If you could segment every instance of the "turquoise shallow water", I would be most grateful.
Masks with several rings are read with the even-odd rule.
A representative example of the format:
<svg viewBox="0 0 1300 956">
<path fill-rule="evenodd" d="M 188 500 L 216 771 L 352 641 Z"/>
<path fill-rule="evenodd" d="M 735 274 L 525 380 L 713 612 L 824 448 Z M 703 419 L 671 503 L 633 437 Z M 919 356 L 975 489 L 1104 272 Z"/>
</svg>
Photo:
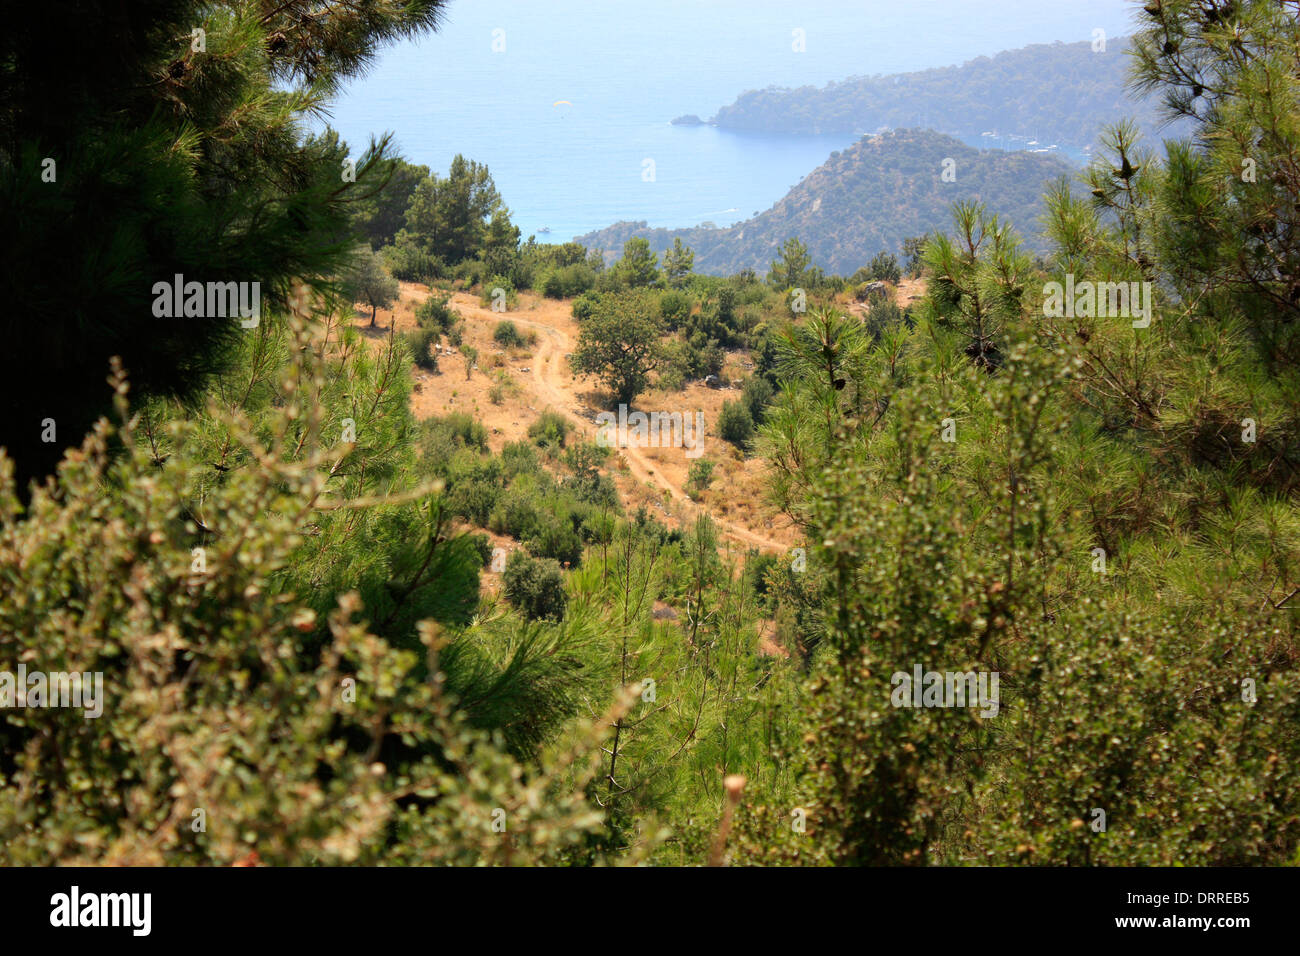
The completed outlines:
<svg viewBox="0 0 1300 956">
<path fill-rule="evenodd" d="M 614 0 L 454 0 L 441 33 L 386 49 L 372 74 L 352 84 L 336 105 L 330 120 L 355 149 L 373 133 L 393 130 L 406 157 L 443 171 L 457 152 L 486 164 L 525 236 L 560 242 L 620 220 L 646 220 L 653 226 L 728 225 L 766 209 L 851 137 L 800 138 L 728 133 L 709 127 L 673 127 L 670 119 L 690 112 L 707 119 L 746 88 L 819 85 L 853 75 L 894 73 L 947 65 L 1033 43 L 1090 39 L 1095 28 L 1115 37 L 1127 32 L 1131 4 L 1123 0 L 814 0 L 798 5 L 762 0 L 658 0 L 654 4 Z M 806 52 L 795 52 L 796 30 L 802 31 Z"/>
</svg>

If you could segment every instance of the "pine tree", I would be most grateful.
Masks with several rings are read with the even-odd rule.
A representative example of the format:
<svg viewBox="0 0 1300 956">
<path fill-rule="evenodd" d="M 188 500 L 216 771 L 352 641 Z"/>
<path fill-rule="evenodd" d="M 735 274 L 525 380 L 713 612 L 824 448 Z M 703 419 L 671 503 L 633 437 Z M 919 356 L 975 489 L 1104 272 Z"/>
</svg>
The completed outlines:
<svg viewBox="0 0 1300 956">
<path fill-rule="evenodd" d="M 500 245 L 510 228 L 507 213 L 487 167 L 458 154 L 454 159 L 445 178 L 433 173 L 416 186 L 406 213 L 406 226 L 401 236 L 415 243 L 427 254 L 453 265 L 472 259 L 483 247 L 491 223 L 494 244 Z M 517 246 L 517 231 L 513 238 Z"/>
<path fill-rule="evenodd" d="M 340 6 L 325 17 L 307 0 L 274 4 L 153 0 L 142 3 L 81 3 L 68 30 L 6 30 L 0 41 L 0 195 L 5 221 L 24 225 L 4 232 L 2 293 L 24 310 L 10 310 L 1 330 L 6 344 L 0 364 L 0 442 L 16 460 L 20 485 L 51 470 L 63 447 L 77 443 L 95 418 L 109 408 L 108 361 L 119 355 L 137 392 L 197 399 L 215 372 L 227 366 L 242 334 L 239 317 L 157 318 L 154 285 L 174 281 L 259 283 L 265 322 L 284 310 L 295 279 L 318 284 L 334 273 L 349 249 L 349 200 L 366 192 L 388 154 L 388 140 L 377 141 L 355 158 L 355 178 L 342 169 L 328 143 L 303 137 L 304 119 L 321 109 L 342 81 L 366 69 L 383 43 L 435 29 L 442 15 L 443 0 Z"/>
<path fill-rule="evenodd" d="M 923 254 L 930 289 L 911 326 L 886 330 L 845 363 L 843 317 L 815 314 L 789 335 L 782 393 L 763 430 L 778 470 L 773 494 L 801 523 L 822 583 L 809 602 L 824 628 L 823 650 L 813 659 L 801 736 L 775 758 L 797 764 L 794 780 L 753 790 L 739 824 L 747 851 L 774 862 L 1238 865 L 1291 862 L 1300 844 L 1300 745 L 1285 729 L 1300 713 L 1300 681 L 1288 664 L 1300 646 L 1296 610 L 1300 540 L 1295 514 L 1296 381 L 1288 293 L 1294 278 L 1295 163 L 1298 27 L 1288 5 L 1262 2 L 1188 3 L 1159 0 L 1144 6 L 1146 26 L 1137 39 L 1136 85 L 1163 92 L 1170 112 L 1194 118 L 1195 137 L 1156 157 L 1124 121 L 1109 129 L 1078 193 L 1066 182 L 1049 191 L 1047 222 L 1055 247 L 1041 274 L 1019 253 L 1016 236 L 975 205 L 957 206 L 955 235 L 932 237 Z M 892 694 L 916 667 L 935 672 L 999 674 L 998 708 L 912 707 Z M 1051 305 L 1066 282 L 1086 289 L 1071 310 Z"/>
<path fill-rule="evenodd" d="M 795 237 L 790 237 L 782 246 L 780 252 L 781 258 L 772 262 L 767 281 L 776 288 L 784 290 L 796 288 L 805 288 L 808 284 L 809 272 L 811 260 L 807 247 Z"/>
<path fill-rule="evenodd" d="M 681 288 L 685 283 L 687 277 L 693 272 L 695 255 L 690 247 L 683 244 L 680 237 L 674 237 L 673 247 L 664 253 L 663 268 L 664 278 L 667 285 L 672 288 Z"/>
</svg>

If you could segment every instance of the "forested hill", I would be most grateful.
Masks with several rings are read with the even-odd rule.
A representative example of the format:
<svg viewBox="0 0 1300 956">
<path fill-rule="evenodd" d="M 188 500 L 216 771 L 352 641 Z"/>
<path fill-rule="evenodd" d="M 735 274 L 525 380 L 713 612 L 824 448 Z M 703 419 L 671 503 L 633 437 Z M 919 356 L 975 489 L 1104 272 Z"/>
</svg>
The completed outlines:
<svg viewBox="0 0 1300 956">
<path fill-rule="evenodd" d="M 1108 40 L 1105 52 L 1093 52 L 1091 42 L 1040 44 L 976 59 L 963 65 L 889 76 L 856 77 L 824 87 L 778 88 L 744 92 L 735 103 L 720 110 L 713 122 L 721 128 L 801 134 L 873 132 L 881 127 L 928 127 L 961 136 L 977 136 L 986 131 L 1033 136 L 1043 143 L 1081 148 L 1093 144 L 1101 127 L 1124 117 L 1133 117 L 1148 135 L 1162 134 L 1157 98 L 1138 101 L 1126 92 L 1127 71 L 1131 63 L 1128 38 Z"/>
<path fill-rule="evenodd" d="M 928 131 L 902 130 L 866 138 L 829 158 L 768 211 L 728 228 L 649 229 L 644 222 L 623 222 L 578 238 L 580 243 L 603 252 L 608 260 L 618 257 L 628 237 L 645 236 L 656 253 L 668 249 L 676 236 L 695 250 L 696 271 L 725 276 L 749 267 L 763 275 L 786 239 L 794 235 L 808 246 L 814 263 L 830 273 L 851 274 L 882 250 L 901 253 L 903 239 L 950 227 L 952 203 L 964 199 L 977 199 L 1015 225 L 1031 248 L 1044 248 L 1036 232 L 1045 182 L 1076 173 L 1069 164 L 1055 155 L 973 149 L 950 137 Z M 956 182 L 942 181 L 944 159 L 954 159 Z"/>
</svg>

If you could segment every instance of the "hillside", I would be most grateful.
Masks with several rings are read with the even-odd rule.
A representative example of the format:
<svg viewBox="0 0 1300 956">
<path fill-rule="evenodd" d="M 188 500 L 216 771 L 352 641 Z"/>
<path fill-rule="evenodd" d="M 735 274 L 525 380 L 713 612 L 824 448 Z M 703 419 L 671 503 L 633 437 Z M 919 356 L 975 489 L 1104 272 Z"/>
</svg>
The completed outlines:
<svg viewBox="0 0 1300 956">
<path fill-rule="evenodd" d="M 455 925 L 501 947 L 497 925 L 476 923 L 489 868 L 503 871 L 496 906 L 510 930 L 543 925 L 541 908 L 503 885 L 516 867 L 597 868 L 606 888 L 633 870 L 835 866 L 870 871 L 865 925 L 931 926 L 996 913 L 997 940 L 1123 939 L 1130 929 L 1244 931 L 1283 923 L 1300 850 L 1300 17 L 1279 0 L 927 0 L 893 9 L 846 0 L 789 8 L 772 0 L 631 5 L 195 0 L 90 3 L 77 3 L 77 30 L 0 30 L 0 187 L 8 309 L 0 381 L 0 873 L 12 873 L 10 934 L 82 927 L 183 946 L 198 933 L 244 943 L 249 913 L 299 947 L 373 932 L 364 915 L 440 910 L 430 944 Z M 806 83 L 805 66 L 850 57 L 1050 28 L 1078 38 L 1102 15 L 1134 25 L 1133 81 L 1193 116 L 1192 141 L 1149 150 L 1121 123 L 1082 176 L 1055 151 L 984 151 L 983 141 L 915 127 L 822 139 L 668 127 L 663 88 L 729 99 L 751 75 Z M 403 37 L 426 85 L 393 85 L 424 113 L 401 133 L 457 152 L 402 159 L 393 134 L 348 140 L 322 123 Z M 511 217 L 521 165 L 557 184 L 545 243 Z M 652 230 L 625 222 L 579 242 L 557 241 L 622 217 L 683 226 L 734 208 L 768 210 L 728 229 Z M 477 870 L 463 904 L 430 880 L 451 865 Z M 718 160 L 693 186 L 671 141 Z M 614 192 L 598 171 L 603 148 L 625 158 Z M 470 12 L 480 16 L 451 37 L 421 37 Z M 764 198 L 741 205 L 725 185 L 749 183 Z M 953 868 L 971 867 L 967 894 L 953 899 Z M 131 867 L 125 882 L 70 868 Z M 676 921 L 644 915 L 671 944 Z M 393 98 L 374 98 L 373 117 L 391 119 Z"/>
<path fill-rule="evenodd" d="M 1075 172 L 1065 161 L 1052 155 L 973 149 L 952 138 L 929 131 L 903 130 L 864 138 L 846 150 L 835 153 L 767 212 L 728 228 L 649 229 L 644 222 L 623 222 L 578 238 L 579 243 L 602 251 L 608 261 L 620 255 L 626 239 L 644 235 L 656 253 L 669 248 L 677 236 L 696 251 L 695 270 L 722 276 L 748 268 L 765 274 L 783 241 L 794 235 L 808 246 L 814 263 L 830 273 L 851 274 L 881 250 L 900 253 L 903 239 L 950 226 L 951 205 L 961 199 L 978 199 L 1017 226 L 1031 248 L 1043 248 L 1036 232 L 1044 183 Z M 950 158 L 956 161 L 956 182 L 942 182 L 943 161 Z"/>
<path fill-rule="evenodd" d="M 1137 101 L 1126 92 L 1129 40 L 1111 39 L 1104 53 L 1093 53 L 1091 42 L 1035 45 L 969 61 L 964 65 L 896 75 L 856 77 L 824 87 L 776 88 L 745 92 L 732 104 L 722 108 L 712 122 L 725 129 L 799 134 L 864 133 L 887 127 L 925 126 L 968 138 L 988 131 L 1031 136 L 1044 143 L 1081 148 L 1093 145 L 1102 126 L 1127 116 L 1135 119 L 1150 136 L 1163 130 L 1155 99 Z"/>
<path fill-rule="evenodd" d="M 476 349 L 479 363 L 471 377 L 460 375 L 461 356 L 448 347 L 437 372 L 416 368 L 410 405 L 413 416 L 419 421 L 466 412 L 487 430 L 487 443 L 498 454 L 507 443 L 528 439 L 528 431 L 545 411 L 562 415 L 585 440 L 596 436 L 595 416 L 603 401 L 594 384 L 575 375 L 567 359 L 580 335 L 570 300 L 557 301 L 525 292 L 509 315 L 511 322 L 537 338 L 526 346 L 505 350 L 491 337 L 502 316 L 481 304 L 477 296 L 457 291 L 449 302 L 464 319 L 464 341 Z M 675 448 L 621 445 L 608 465 L 627 513 L 644 506 L 670 528 L 687 529 L 700 513 L 707 513 L 716 523 L 726 546 L 778 552 L 796 544 L 790 519 L 772 514 L 762 495 L 767 463 L 761 458 L 743 456 L 717 434 L 722 402 L 740 395 L 737 387 L 714 389 L 697 380 L 678 390 L 653 389 L 638 399 L 637 407 L 647 411 L 700 410 L 710 426 L 701 440 L 716 468 L 715 487 L 691 498 L 685 490 L 692 461 Z M 361 308 L 351 324 L 380 352 L 392 328 L 406 334 L 419 328 L 415 309 L 431 295 L 428 286 L 406 282 L 392 307 L 378 310 L 378 326 L 369 327 L 369 312 Z M 751 374 L 743 365 L 749 354 L 738 351 L 727 356 L 726 377 L 737 382 Z M 494 542 L 513 552 L 519 542 L 498 536 Z M 923 284 L 909 283 L 902 288 L 923 291 Z"/>
</svg>

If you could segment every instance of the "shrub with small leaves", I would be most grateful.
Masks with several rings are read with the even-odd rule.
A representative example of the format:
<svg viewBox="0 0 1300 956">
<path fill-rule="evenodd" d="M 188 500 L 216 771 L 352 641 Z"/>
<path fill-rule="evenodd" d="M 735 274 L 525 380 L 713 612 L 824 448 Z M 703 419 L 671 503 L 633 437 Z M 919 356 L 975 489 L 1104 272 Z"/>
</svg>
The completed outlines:
<svg viewBox="0 0 1300 956">
<path fill-rule="evenodd" d="M 524 336 L 519 331 L 514 322 L 505 319 L 497 324 L 493 333 L 493 339 L 496 344 L 504 348 L 522 347 L 526 344 Z"/>
<path fill-rule="evenodd" d="M 516 551 L 508 559 L 503 577 L 504 591 L 507 600 L 530 620 L 561 620 L 564 616 L 567 602 L 562 571 L 558 562 L 550 558 L 538 558 Z"/>
<path fill-rule="evenodd" d="M 416 365 L 425 370 L 433 372 L 438 372 L 438 357 L 434 350 L 439 340 L 439 336 L 436 331 L 429 329 L 421 329 L 414 332 L 406 333 L 404 337 Z"/>
<path fill-rule="evenodd" d="M 743 448 L 747 445 L 754 432 L 754 422 L 744 401 L 725 401 L 722 406 L 718 422 L 719 434 L 724 440 Z"/>
<path fill-rule="evenodd" d="M 238 414 L 221 419 L 248 466 L 232 467 L 220 482 L 207 482 L 210 463 L 187 455 L 197 423 L 175 420 L 164 427 L 171 452 L 162 462 L 151 454 L 144 416 L 128 409 L 124 376 L 115 378 L 119 426 L 102 422 L 62 463 L 57 480 L 19 507 L 9 460 L 0 454 L 0 660 L 26 661 L 32 670 L 103 673 L 102 715 L 93 720 L 70 708 L 8 708 L 0 712 L 0 839 L 12 864 L 229 865 L 253 857 L 274 865 L 367 864 L 516 864 L 557 862 L 586 842 L 601 821 L 581 792 L 597 736 L 585 735 L 587 750 L 558 754 L 554 772 L 523 771 L 442 689 L 440 655 L 451 654 L 450 636 L 433 620 L 419 624 L 416 646 L 401 650 L 363 624 L 377 615 L 353 593 L 342 593 L 324 619 L 284 587 L 285 573 L 330 507 L 361 513 L 377 506 L 323 494 L 355 445 L 321 446 L 322 409 L 313 400 L 321 369 L 308 367 L 287 378 L 317 384 L 269 417 L 255 436 Z M 539 614 L 557 610 L 548 569 L 533 589 Z M 498 807 L 511 819 L 508 841 L 489 826 Z M 201 482 L 207 491 L 197 504 L 191 492 Z"/>
<path fill-rule="evenodd" d="M 713 462 L 705 459 L 699 459 L 691 464 L 688 475 L 687 488 L 693 499 L 698 499 L 698 495 L 709 488 L 715 466 Z"/>
</svg>

